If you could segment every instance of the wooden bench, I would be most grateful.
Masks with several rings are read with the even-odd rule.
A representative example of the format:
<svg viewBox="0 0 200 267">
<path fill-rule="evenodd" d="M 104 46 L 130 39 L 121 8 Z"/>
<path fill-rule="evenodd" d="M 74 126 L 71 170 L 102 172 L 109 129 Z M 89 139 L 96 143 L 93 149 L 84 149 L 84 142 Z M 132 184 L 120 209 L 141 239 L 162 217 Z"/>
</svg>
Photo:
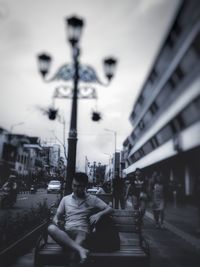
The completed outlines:
<svg viewBox="0 0 200 267">
<path fill-rule="evenodd" d="M 104 267 L 109 266 L 139 267 L 145 266 L 149 266 L 149 247 L 147 242 L 142 234 L 141 228 L 138 224 L 138 213 L 130 210 L 114 210 L 112 216 L 116 226 L 119 232 L 120 240 L 120 249 L 116 251 L 112 252 L 91 252 L 88 259 L 87 264 L 88 267 L 92 266 L 101 267 L 103 263 Z M 67 260 L 66 252 L 64 253 L 62 248 L 57 244 L 48 236 L 44 233 L 38 241 L 36 246 L 35 251 L 34 267 L 42 267 L 47 265 L 54 266 L 66 266 L 70 263 Z"/>
</svg>

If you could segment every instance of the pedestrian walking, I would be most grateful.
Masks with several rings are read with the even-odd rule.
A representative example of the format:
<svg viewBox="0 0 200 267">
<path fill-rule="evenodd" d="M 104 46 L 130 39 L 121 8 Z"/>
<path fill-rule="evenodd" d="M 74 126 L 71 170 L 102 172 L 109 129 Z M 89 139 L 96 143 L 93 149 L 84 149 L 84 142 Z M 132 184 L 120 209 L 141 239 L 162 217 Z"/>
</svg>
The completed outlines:
<svg viewBox="0 0 200 267">
<path fill-rule="evenodd" d="M 160 228 L 164 228 L 164 216 L 165 200 L 164 187 L 163 180 L 161 174 L 154 172 L 152 177 L 153 179 L 152 187 L 151 191 L 152 199 L 152 207 L 155 223 L 155 225 L 156 229 Z"/>
<path fill-rule="evenodd" d="M 124 195 L 125 184 L 124 179 L 119 176 L 118 172 L 115 173 L 115 177 L 112 181 L 112 189 L 113 201 L 113 205 L 115 209 L 119 209 L 119 206 L 121 209 L 125 209 L 125 193 Z"/>
<path fill-rule="evenodd" d="M 131 197 L 133 210 L 139 210 L 140 212 L 140 222 L 142 223 L 143 218 L 146 210 L 147 200 L 147 186 L 141 169 L 137 168 L 130 178 L 130 183 L 127 188 L 126 195 L 126 201 L 130 195 Z"/>
</svg>

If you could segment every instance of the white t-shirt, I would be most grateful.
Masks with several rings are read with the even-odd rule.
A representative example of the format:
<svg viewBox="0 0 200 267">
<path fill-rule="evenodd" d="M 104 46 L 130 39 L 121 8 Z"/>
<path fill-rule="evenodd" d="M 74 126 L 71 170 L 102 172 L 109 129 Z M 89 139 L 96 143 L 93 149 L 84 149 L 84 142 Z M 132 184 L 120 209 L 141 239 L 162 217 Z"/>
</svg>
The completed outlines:
<svg viewBox="0 0 200 267">
<path fill-rule="evenodd" d="M 107 204 L 103 201 L 94 195 L 87 194 L 86 193 L 84 198 L 77 198 L 73 193 L 64 197 L 63 197 L 59 205 L 57 212 L 64 214 L 65 218 L 65 230 L 74 230 L 72 229 L 80 230 L 88 232 L 90 232 L 90 226 L 89 217 L 93 214 L 97 213 L 98 211 L 103 210 L 107 208 Z"/>
</svg>

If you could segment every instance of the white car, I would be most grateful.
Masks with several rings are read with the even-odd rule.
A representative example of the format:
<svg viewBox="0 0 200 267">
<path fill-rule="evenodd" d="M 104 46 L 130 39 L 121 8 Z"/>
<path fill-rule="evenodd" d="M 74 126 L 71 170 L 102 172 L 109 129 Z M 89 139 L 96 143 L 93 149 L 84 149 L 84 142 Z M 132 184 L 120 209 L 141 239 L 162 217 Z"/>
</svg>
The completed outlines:
<svg viewBox="0 0 200 267">
<path fill-rule="evenodd" d="M 98 188 L 96 187 L 92 188 L 87 189 L 87 193 L 92 194 L 97 194 L 98 190 Z"/>
<path fill-rule="evenodd" d="M 58 180 L 51 180 L 48 185 L 47 189 L 47 193 L 51 193 L 53 192 L 60 193 L 61 191 L 61 182 Z"/>
<path fill-rule="evenodd" d="M 89 188 L 87 189 L 87 193 L 95 195 L 98 194 L 105 194 L 105 192 L 102 187 L 98 186 L 98 187 Z"/>
</svg>

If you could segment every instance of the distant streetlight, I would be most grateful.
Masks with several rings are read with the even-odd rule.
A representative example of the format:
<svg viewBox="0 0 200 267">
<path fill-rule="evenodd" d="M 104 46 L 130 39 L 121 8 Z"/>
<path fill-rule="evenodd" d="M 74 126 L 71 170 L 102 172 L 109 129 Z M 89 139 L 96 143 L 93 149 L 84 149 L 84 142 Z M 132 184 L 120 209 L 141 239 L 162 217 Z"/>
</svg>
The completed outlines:
<svg viewBox="0 0 200 267">
<path fill-rule="evenodd" d="M 116 155 L 116 151 L 117 147 L 116 149 L 117 143 L 117 132 L 113 130 L 105 128 L 104 130 L 110 132 L 114 134 L 114 152 Z"/>
<path fill-rule="evenodd" d="M 107 167 L 108 165 L 107 169 L 108 171 L 107 175 L 109 179 L 109 180 L 114 178 L 113 175 L 113 169 L 112 165 L 113 167 L 112 160 L 112 155 L 107 153 L 102 153 L 109 157 L 108 163 Z"/>
<path fill-rule="evenodd" d="M 13 129 L 18 126 L 25 124 L 24 122 L 21 122 L 11 125 L 10 130 L 11 134 L 13 130 Z"/>
<path fill-rule="evenodd" d="M 70 43 L 72 51 L 73 64 L 67 64 L 62 66 L 50 81 L 59 80 L 64 80 L 66 81 L 73 80 L 73 86 L 72 90 L 69 90 L 69 94 L 64 96 L 60 96 L 60 89 L 56 90 L 56 97 L 71 98 L 72 100 L 72 104 L 70 126 L 68 140 L 68 152 L 67 173 L 67 177 L 65 187 L 65 194 L 69 194 L 72 190 L 71 186 L 76 167 L 76 160 L 77 134 L 77 119 L 78 99 L 83 98 L 94 98 L 95 93 L 95 89 L 90 90 L 87 96 L 83 93 L 88 92 L 87 88 L 83 91 L 79 86 L 79 82 L 81 81 L 85 83 L 97 83 L 101 85 L 107 86 L 110 82 L 114 74 L 115 69 L 117 61 L 115 58 L 109 57 L 104 60 L 104 68 L 105 74 L 107 78 L 108 83 L 104 84 L 100 81 L 93 67 L 86 65 L 82 65 L 79 60 L 80 52 L 79 42 L 84 24 L 84 20 L 75 16 L 73 16 L 66 19 L 66 23 L 68 35 L 68 42 Z M 50 66 L 51 62 L 51 57 L 46 54 L 40 54 L 38 57 L 39 69 L 44 79 L 49 71 Z M 102 117 L 98 114 L 91 118 L 95 121 L 98 121 Z"/>
</svg>

